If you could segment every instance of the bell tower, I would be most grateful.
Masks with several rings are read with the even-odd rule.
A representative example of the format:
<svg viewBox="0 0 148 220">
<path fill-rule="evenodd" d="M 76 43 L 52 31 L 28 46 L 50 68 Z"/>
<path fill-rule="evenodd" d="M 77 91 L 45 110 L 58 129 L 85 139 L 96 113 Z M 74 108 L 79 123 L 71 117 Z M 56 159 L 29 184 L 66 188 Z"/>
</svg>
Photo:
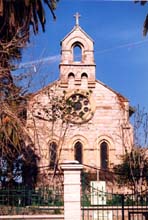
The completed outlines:
<svg viewBox="0 0 148 220">
<path fill-rule="evenodd" d="M 74 17 L 75 17 L 76 21 L 75 25 L 71 32 L 67 34 L 63 40 L 61 42 L 61 61 L 59 66 L 60 70 L 60 75 L 61 87 L 66 88 L 74 89 L 75 88 L 80 88 L 84 89 L 93 88 L 95 87 L 95 75 L 96 67 L 94 59 L 94 43 L 93 41 L 85 32 L 79 25 L 79 20 L 80 16 L 78 12 Z"/>
</svg>

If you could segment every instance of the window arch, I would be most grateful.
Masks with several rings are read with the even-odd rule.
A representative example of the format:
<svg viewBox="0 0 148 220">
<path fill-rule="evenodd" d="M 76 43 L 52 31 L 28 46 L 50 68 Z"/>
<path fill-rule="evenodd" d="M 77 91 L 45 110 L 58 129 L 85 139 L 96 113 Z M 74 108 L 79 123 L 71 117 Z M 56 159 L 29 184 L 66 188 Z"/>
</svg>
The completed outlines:
<svg viewBox="0 0 148 220">
<path fill-rule="evenodd" d="M 73 58 L 74 62 L 81 62 L 82 60 L 82 49 L 80 45 L 79 44 L 75 44 L 73 48 Z"/>
<path fill-rule="evenodd" d="M 81 75 L 81 85 L 82 87 L 87 89 L 88 87 L 88 77 L 87 73 L 83 72 Z"/>
<path fill-rule="evenodd" d="M 75 78 L 75 77 L 74 73 L 70 72 L 68 75 L 68 79 L 70 79 Z"/>
<path fill-rule="evenodd" d="M 81 78 L 83 79 L 87 79 L 88 77 L 87 73 L 83 72 L 85 73 L 82 73 Z"/>
<path fill-rule="evenodd" d="M 56 161 L 57 157 L 57 146 L 56 142 L 51 142 L 49 146 L 49 161 L 50 159 L 49 164 L 51 169 L 53 169 L 55 166 Z"/>
<path fill-rule="evenodd" d="M 106 141 L 103 141 L 100 145 L 100 165 L 101 169 L 107 169 L 108 167 L 108 145 Z"/>
<path fill-rule="evenodd" d="M 83 155 L 82 150 L 83 147 L 81 142 L 77 141 L 74 146 L 74 156 L 75 160 L 79 161 L 80 164 L 82 164 L 82 158 L 83 160 L 82 156 L 83 157 L 82 153 Z"/>
</svg>

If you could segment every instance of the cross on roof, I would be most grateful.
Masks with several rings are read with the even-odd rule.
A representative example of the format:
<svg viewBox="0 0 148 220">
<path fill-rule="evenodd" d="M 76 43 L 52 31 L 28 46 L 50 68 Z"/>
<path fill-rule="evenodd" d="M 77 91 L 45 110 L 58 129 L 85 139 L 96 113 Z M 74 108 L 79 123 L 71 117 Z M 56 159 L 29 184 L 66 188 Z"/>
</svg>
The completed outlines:
<svg viewBox="0 0 148 220">
<path fill-rule="evenodd" d="M 79 18 L 82 16 L 77 12 L 74 16 L 76 20 L 76 26 L 80 25 L 79 24 Z"/>
</svg>

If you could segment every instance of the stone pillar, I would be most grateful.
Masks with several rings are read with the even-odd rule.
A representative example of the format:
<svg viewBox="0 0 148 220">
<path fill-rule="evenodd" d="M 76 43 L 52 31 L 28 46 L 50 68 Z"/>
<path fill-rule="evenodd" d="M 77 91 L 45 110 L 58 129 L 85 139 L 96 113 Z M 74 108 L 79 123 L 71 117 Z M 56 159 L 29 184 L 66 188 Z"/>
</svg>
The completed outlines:
<svg viewBox="0 0 148 220">
<path fill-rule="evenodd" d="M 83 167 L 82 165 L 77 162 L 79 161 L 65 161 L 63 162 L 65 163 L 61 164 L 61 168 L 64 172 L 64 220 L 80 220 L 81 218 L 81 204 L 80 199 L 81 201 L 80 190 L 80 177 L 81 171 Z"/>
</svg>

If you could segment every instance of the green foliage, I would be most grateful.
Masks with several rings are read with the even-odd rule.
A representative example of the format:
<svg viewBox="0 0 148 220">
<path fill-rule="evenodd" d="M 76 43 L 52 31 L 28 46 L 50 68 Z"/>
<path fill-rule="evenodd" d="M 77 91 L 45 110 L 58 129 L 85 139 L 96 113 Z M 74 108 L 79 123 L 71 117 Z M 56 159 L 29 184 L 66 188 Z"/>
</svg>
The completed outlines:
<svg viewBox="0 0 148 220">
<path fill-rule="evenodd" d="M 40 188 L 35 190 L 27 187 L 22 186 L 18 186 L 16 187 L 4 189 L 0 189 L 0 205 L 4 205 L 19 206 L 21 207 L 29 205 L 33 207 L 34 206 L 57 206 L 55 207 L 63 206 L 63 202 L 62 195 L 57 193 L 54 189 L 48 190 L 45 188 Z M 57 211 L 59 211 L 58 209 Z"/>
<path fill-rule="evenodd" d="M 81 200 L 81 204 L 84 208 L 84 206 L 89 207 L 91 204 L 91 199 L 89 194 L 83 194 Z"/>
<path fill-rule="evenodd" d="M 111 198 L 108 198 L 107 201 L 107 205 L 112 205 L 117 206 L 122 205 L 122 199 L 121 195 L 116 194 L 112 194 L 111 196 L 110 194 Z"/>
<path fill-rule="evenodd" d="M 22 48 L 26 46 L 26 44 L 29 40 L 30 36 L 30 25 L 31 27 L 32 25 L 34 34 L 38 34 L 39 24 L 40 23 L 42 27 L 43 32 L 44 30 L 45 32 L 45 27 L 46 19 L 44 7 L 47 5 L 54 19 L 56 18 L 54 11 L 56 9 L 56 5 L 58 1 L 59 0 L 20 0 L 22 1 L 15 0 L 11 1 L 1 0 L 0 3 L 0 52 L 0 67 L 4 69 L 0 70 L 3 71 L 3 75 L 7 74 L 9 71 L 13 69 L 13 65 L 11 65 L 11 61 L 21 59 L 21 52 Z"/>
<path fill-rule="evenodd" d="M 33 144 L 31 147 L 31 142 L 27 145 L 25 144 L 25 140 L 29 140 L 29 138 L 23 129 L 24 123 L 23 118 L 24 120 L 23 115 L 20 115 L 21 111 L 16 111 L 15 113 L 15 108 L 19 107 L 19 105 L 12 105 L 11 107 L 11 111 L 5 112 L 6 109 L 2 110 L 4 111 L 0 114 L 0 180 L 2 187 L 11 186 L 15 185 L 18 178 L 20 178 L 22 183 L 26 185 L 30 184 L 32 188 L 36 182 L 37 172 L 37 158 L 38 158 L 35 154 L 33 150 Z"/>
<path fill-rule="evenodd" d="M 26 111 L 26 98 L 24 98 L 24 93 L 22 92 L 22 88 L 17 87 L 14 82 L 13 78 L 10 71 L 14 68 L 13 61 L 20 60 L 22 53 L 22 48 L 24 48 L 29 40 L 30 36 L 30 27 L 32 26 L 35 35 L 38 33 L 39 25 L 40 22 L 43 31 L 45 31 L 45 24 L 46 20 L 45 11 L 45 5 L 48 7 L 54 19 L 56 18 L 54 12 L 58 0 L 16 0 L 10 1 L 4 0 L 0 0 L 0 160 L 5 162 L 5 166 L 0 165 L 0 181 L 4 182 L 1 184 L 4 185 L 14 181 L 14 169 L 17 176 L 17 169 L 19 173 L 22 166 L 22 176 L 24 184 L 28 185 L 30 181 L 33 186 L 36 180 L 37 170 L 36 165 L 37 161 L 37 157 L 33 151 L 33 145 L 25 129 Z M 26 142 L 29 143 L 26 147 Z M 7 180 L 8 181 L 3 181 L 1 180 Z M 28 178 L 25 180 L 26 176 Z M 20 157 L 22 158 L 20 161 Z"/>
<path fill-rule="evenodd" d="M 56 7 L 58 0 L 20 0 L 22 1 L 15 0 L 11 1 L 1 0 L 0 11 L 0 25 L 2 28 L 0 34 L 1 39 L 5 40 L 4 41 L 12 39 L 12 38 L 17 32 L 20 27 L 20 31 L 19 35 L 23 35 L 24 33 L 29 31 L 29 26 L 32 25 L 35 35 L 38 31 L 38 24 L 40 21 L 43 31 L 45 30 L 45 25 L 46 19 L 45 15 L 44 4 L 47 5 L 51 12 L 54 18 L 56 18 L 54 12 L 53 12 L 56 8 Z"/>
<path fill-rule="evenodd" d="M 120 185 L 132 186 L 135 188 L 138 184 L 142 183 L 140 187 L 148 182 L 148 160 L 146 154 L 146 149 L 138 148 L 136 149 L 132 149 L 130 153 L 125 153 L 127 154 L 122 157 L 122 163 L 118 165 L 114 166 L 114 170 L 117 177 L 117 181 L 119 184 Z"/>
</svg>

